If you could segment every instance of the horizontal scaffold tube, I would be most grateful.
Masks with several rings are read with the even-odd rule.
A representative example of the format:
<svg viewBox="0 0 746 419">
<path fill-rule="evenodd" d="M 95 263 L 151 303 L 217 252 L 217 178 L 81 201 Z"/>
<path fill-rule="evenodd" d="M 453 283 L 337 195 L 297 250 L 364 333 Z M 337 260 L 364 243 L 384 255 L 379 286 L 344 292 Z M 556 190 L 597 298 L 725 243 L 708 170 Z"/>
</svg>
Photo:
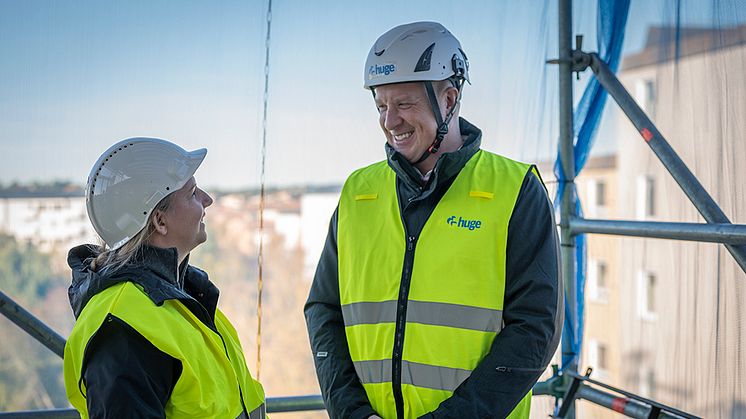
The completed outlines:
<svg viewBox="0 0 746 419">
<path fill-rule="evenodd" d="M 306 396 L 300 396 L 267 398 L 267 412 L 270 413 L 303 411 L 324 410 L 325 408 L 321 395 L 308 395 Z"/>
<path fill-rule="evenodd" d="M 605 234 L 679 240 L 733 244 L 746 244 L 746 225 L 734 224 L 713 224 L 665 222 L 631 221 L 573 218 L 570 222 L 570 227 L 572 234 L 576 235 L 584 233 Z"/>
</svg>

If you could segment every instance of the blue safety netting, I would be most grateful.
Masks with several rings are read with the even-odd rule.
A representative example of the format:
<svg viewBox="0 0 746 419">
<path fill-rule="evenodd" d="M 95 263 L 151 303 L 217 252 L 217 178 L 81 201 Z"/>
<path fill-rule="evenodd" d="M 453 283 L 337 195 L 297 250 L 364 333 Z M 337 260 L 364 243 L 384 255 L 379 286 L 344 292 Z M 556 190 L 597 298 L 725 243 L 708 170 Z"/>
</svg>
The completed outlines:
<svg viewBox="0 0 746 419">
<path fill-rule="evenodd" d="M 576 176 L 581 172 L 590 154 L 594 141 L 595 133 L 602 115 L 607 96 L 606 92 L 595 77 L 592 76 L 574 113 L 573 150 Z M 597 18 L 597 48 L 599 57 L 606 62 L 612 71 L 616 72 L 620 63 L 625 29 L 630 4 L 630 0 L 598 0 Z M 566 368 L 573 360 L 578 360 L 583 338 L 583 327 L 586 248 L 585 235 L 578 235 L 576 239 L 575 278 L 565 278 L 565 281 L 575 281 L 575 297 L 576 305 L 565 304 L 565 317 L 562 338 L 571 343 L 570 352 L 562 351 L 562 369 Z M 564 190 L 566 177 L 563 170 L 558 153 L 554 168 L 555 175 L 558 180 L 558 186 L 554 209 L 559 210 Z M 582 206 L 574 188 L 575 213 L 582 218 Z"/>
</svg>

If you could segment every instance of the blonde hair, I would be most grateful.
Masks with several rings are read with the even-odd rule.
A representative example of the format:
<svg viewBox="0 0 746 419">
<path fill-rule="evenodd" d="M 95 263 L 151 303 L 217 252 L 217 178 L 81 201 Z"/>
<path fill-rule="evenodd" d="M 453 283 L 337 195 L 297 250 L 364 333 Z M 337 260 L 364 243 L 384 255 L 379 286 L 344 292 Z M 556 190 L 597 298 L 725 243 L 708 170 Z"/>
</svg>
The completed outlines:
<svg viewBox="0 0 746 419">
<path fill-rule="evenodd" d="M 168 211 L 171 201 L 171 193 L 160 201 L 151 212 L 147 222 L 146 226 L 122 246 L 114 250 L 107 249 L 105 242 L 101 239 L 103 251 L 90 260 L 90 267 L 94 272 L 115 271 L 126 265 L 137 261 L 142 255 L 142 249 L 148 242 L 151 236 L 155 231 L 155 211 Z"/>
</svg>

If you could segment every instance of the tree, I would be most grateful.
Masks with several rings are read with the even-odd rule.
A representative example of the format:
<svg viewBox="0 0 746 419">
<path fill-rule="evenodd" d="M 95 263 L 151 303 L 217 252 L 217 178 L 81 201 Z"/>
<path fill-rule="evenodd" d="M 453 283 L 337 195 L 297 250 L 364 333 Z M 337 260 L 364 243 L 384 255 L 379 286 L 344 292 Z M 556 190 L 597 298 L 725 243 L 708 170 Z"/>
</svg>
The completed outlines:
<svg viewBox="0 0 746 419">
<path fill-rule="evenodd" d="M 0 410 L 20 410 L 59 407 L 67 405 L 64 387 L 61 377 L 61 359 L 17 327 L 4 317 L 0 322 L 0 333 L 3 337 L 3 341 L 0 345 Z M 60 292 L 51 292 L 63 288 L 66 280 L 51 270 L 51 256 L 40 252 L 32 245 L 18 243 L 13 237 L 0 234 L 0 289 L 18 303 L 31 312 L 44 312 L 47 318 L 55 318 L 64 317 L 69 310 Z"/>
</svg>

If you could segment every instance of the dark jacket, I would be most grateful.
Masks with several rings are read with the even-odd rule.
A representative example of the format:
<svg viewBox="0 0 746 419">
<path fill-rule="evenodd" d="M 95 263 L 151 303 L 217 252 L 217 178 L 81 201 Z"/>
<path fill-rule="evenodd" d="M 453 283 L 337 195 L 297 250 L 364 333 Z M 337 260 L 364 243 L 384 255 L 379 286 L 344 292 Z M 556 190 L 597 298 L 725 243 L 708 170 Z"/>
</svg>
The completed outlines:
<svg viewBox="0 0 746 419">
<path fill-rule="evenodd" d="M 82 378 L 86 386 L 86 398 L 88 411 L 91 418 L 108 418 L 131 417 L 134 410 L 140 418 L 165 418 L 165 406 L 182 371 L 181 362 L 158 349 L 130 326 L 115 316 L 109 315 L 107 320 L 89 341 L 83 362 Z M 101 250 L 91 245 L 83 245 L 71 249 L 68 256 L 68 263 L 72 270 L 72 283 L 68 292 L 74 315 L 78 317 L 90 299 L 100 291 L 124 281 L 129 281 L 140 285 L 155 304 L 160 306 L 168 299 L 178 299 L 200 320 L 215 331 L 214 318 L 219 293 L 217 288 L 210 282 L 206 273 L 188 264 L 188 257 L 179 267 L 176 249 L 165 249 L 146 246 L 137 261 L 115 272 L 94 272 L 89 267 L 89 260 Z"/>
<path fill-rule="evenodd" d="M 504 327 L 494 340 L 491 350 L 467 379 L 434 411 L 424 416 L 431 418 L 505 418 L 532 387 L 549 363 L 558 345 L 563 316 L 562 287 L 559 270 L 558 243 L 551 202 L 542 183 L 530 171 L 524 179 L 509 223 L 506 260 L 506 284 L 503 316 Z M 332 217 L 327 238 L 304 311 L 322 394 L 331 418 L 366 418 L 375 413 L 356 374 L 348 350 L 339 298 L 337 238 L 337 210 Z M 418 237 L 425 223 L 466 162 L 480 149 L 481 130 L 460 118 L 461 133 L 467 137 L 462 148 L 456 152 L 443 154 L 439 159 L 428 182 L 423 185 L 419 173 L 402 155 L 386 145 L 388 164 L 397 174 L 397 191 L 401 215 L 408 230 L 405 235 Z"/>
</svg>

